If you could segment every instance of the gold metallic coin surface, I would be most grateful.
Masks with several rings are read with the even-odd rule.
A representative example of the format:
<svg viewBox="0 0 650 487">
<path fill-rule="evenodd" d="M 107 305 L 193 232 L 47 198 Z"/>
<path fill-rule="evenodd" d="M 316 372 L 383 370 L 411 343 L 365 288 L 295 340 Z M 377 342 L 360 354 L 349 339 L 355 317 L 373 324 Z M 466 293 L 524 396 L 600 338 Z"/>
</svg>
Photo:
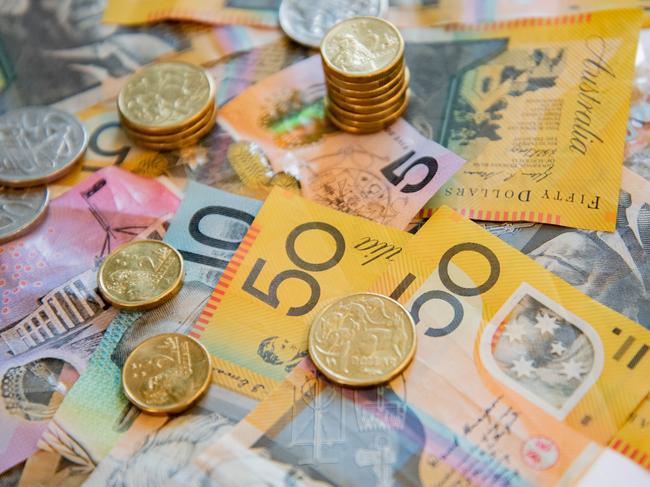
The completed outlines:
<svg viewBox="0 0 650 487">
<path fill-rule="evenodd" d="M 370 81 L 356 80 L 345 80 L 333 73 L 323 63 L 325 76 L 329 82 L 343 89 L 346 89 L 360 91 L 367 91 L 384 87 L 389 83 L 394 81 L 402 77 L 404 70 L 405 64 L 402 59 L 392 70 L 381 77 Z"/>
<path fill-rule="evenodd" d="M 390 105 L 382 110 L 375 113 L 365 114 L 360 114 L 344 109 L 326 98 L 325 100 L 326 108 L 329 111 L 340 120 L 346 121 L 365 122 L 373 123 L 377 122 L 381 122 L 392 116 L 395 112 L 401 108 L 405 100 L 405 93 L 403 93 L 399 96 L 392 100 Z"/>
<path fill-rule="evenodd" d="M 358 293 L 343 297 L 325 306 L 313 319 L 309 336 L 309 355 L 319 371 L 332 381 L 343 385 L 361 387 L 378 385 L 389 381 L 403 371 L 414 357 L 416 346 L 416 335 L 414 321 L 406 309 L 396 301 L 388 297 L 373 293 Z"/>
<path fill-rule="evenodd" d="M 370 106 L 378 103 L 382 103 L 394 97 L 404 86 L 408 86 L 410 82 L 410 73 L 407 67 L 403 77 L 397 79 L 395 83 L 391 82 L 385 89 L 377 89 L 366 92 L 362 92 L 350 90 L 344 90 L 335 86 L 326 79 L 327 90 L 331 98 L 355 105 L 364 106 Z"/>
<path fill-rule="evenodd" d="M 410 98 L 410 90 L 407 90 L 403 104 L 392 115 L 381 121 L 375 122 L 361 122 L 350 120 L 342 119 L 338 117 L 330 110 L 327 104 L 325 112 L 331 122 L 339 129 L 352 134 L 366 134 L 378 132 L 392 124 L 401 116 L 406 112 Z"/>
<path fill-rule="evenodd" d="M 383 77 L 388 73 L 402 60 L 404 51 L 404 41 L 399 31 L 391 22 L 375 17 L 354 17 L 340 22 L 330 29 L 321 42 L 321 55 L 324 63 L 332 75 L 340 77 L 344 80 L 360 80 L 369 81 Z"/>
<path fill-rule="evenodd" d="M 181 288 L 184 276 L 183 259 L 180 253 L 167 243 L 155 240 L 137 240 L 125 244 L 117 248 L 104 260 L 98 272 L 98 287 L 104 298 L 117 308 L 128 310 L 144 310 L 153 308 L 171 299 Z"/>
<path fill-rule="evenodd" d="M 174 150 L 194 145 L 198 143 L 202 139 L 214 128 L 216 121 L 216 111 L 215 109 L 211 120 L 192 135 L 179 140 L 172 140 L 169 142 L 151 142 L 150 139 L 144 139 L 133 132 L 129 131 L 125 131 L 126 135 L 138 145 L 144 148 L 156 151 L 167 151 Z"/>
<path fill-rule="evenodd" d="M 154 414 L 167 414 L 180 412 L 192 406 L 207 390 L 211 381 L 211 359 L 206 349 L 199 342 L 188 336 L 177 333 L 165 333 L 148 338 L 137 346 L 128 356 L 122 370 L 122 381 L 125 394 L 132 403 L 143 411 Z"/>
<path fill-rule="evenodd" d="M 132 129 L 130 129 L 127 125 L 123 125 L 122 128 L 128 135 L 143 141 L 154 143 L 170 143 L 184 140 L 195 135 L 209 123 L 215 117 L 216 106 L 212 105 L 209 111 L 199 120 L 193 125 L 180 131 L 169 134 L 157 134 L 153 135 Z"/>
<path fill-rule="evenodd" d="M 137 130 L 151 134 L 162 133 L 173 133 L 193 125 L 209 111 L 215 96 L 215 84 L 210 75 L 200 66 L 182 62 L 165 62 L 147 66 L 130 77 L 120 92 L 117 103 L 124 124 L 133 130 Z"/>
</svg>

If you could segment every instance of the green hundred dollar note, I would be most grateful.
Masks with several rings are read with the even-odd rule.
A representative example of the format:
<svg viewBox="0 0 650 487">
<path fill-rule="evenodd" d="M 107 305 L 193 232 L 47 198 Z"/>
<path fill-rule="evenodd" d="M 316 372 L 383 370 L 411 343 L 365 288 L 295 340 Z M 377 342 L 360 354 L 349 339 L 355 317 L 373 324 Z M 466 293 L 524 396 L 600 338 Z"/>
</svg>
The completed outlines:
<svg viewBox="0 0 650 487">
<path fill-rule="evenodd" d="M 145 313 L 120 313 L 109 326 L 104 338 L 91 359 L 86 372 L 71 390 L 39 442 L 39 448 L 55 453 L 34 456 L 27 465 L 21 483 L 28 486 L 42 481 L 51 484 L 51 474 L 60 475 L 61 464 L 76 463 L 76 471 L 80 471 L 79 464 L 88 475 L 95 466 L 110 450 L 140 412 L 131 405 L 123 394 L 120 377 L 122 365 L 131 350 L 148 337 L 166 332 L 187 332 L 203 308 L 209 296 L 260 207 L 259 201 L 225 192 L 190 181 L 186 191 L 187 195 L 171 223 L 165 239 L 182 253 L 186 267 L 185 282 L 179 294 L 165 305 Z M 66 480 L 61 477 L 56 483 Z"/>
</svg>

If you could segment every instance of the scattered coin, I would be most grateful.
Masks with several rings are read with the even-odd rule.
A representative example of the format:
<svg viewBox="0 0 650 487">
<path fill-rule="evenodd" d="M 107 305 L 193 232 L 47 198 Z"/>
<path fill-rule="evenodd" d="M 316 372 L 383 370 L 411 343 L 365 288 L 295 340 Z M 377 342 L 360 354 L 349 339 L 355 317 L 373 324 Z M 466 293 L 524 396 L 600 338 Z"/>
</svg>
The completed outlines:
<svg viewBox="0 0 650 487">
<path fill-rule="evenodd" d="M 169 244 L 160 241 L 152 240 L 138 240 L 124 244 L 112 252 L 104 261 L 100 267 L 98 274 L 98 287 L 104 298 L 117 308 L 128 310 L 144 310 L 156 307 L 172 298 L 181 288 L 184 276 L 182 255 Z"/>
<path fill-rule="evenodd" d="M 411 316 L 403 306 L 389 297 L 372 293 L 359 293 L 346 296 L 329 304 L 316 315 L 312 323 L 309 338 L 309 354 L 316 367 L 332 381 L 343 385 L 361 387 L 378 385 L 389 381 L 403 371 L 414 357 L 416 341 L 415 325 Z"/>
<path fill-rule="evenodd" d="M 352 81 L 366 82 L 386 76 L 403 61 L 404 41 L 399 31 L 391 22 L 375 17 L 354 17 L 340 22 L 330 29 L 323 39 L 321 46 L 321 56 L 325 66 L 328 71 L 346 81 Z"/>
<path fill-rule="evenodd" d="M 326 113 L 331 122 L 339 129 L 352 133 L 372 133 L 383 129 L 396 121 L 407 108 L 409 97 L 408 93 L 409 73 L 404 61 L 404 41 L 398 29 L 388 21 L 374 17 L 354 17 L 338 23 L 324 37 L 321 46 L 321 54 L 327 90 L 327 102 Z"/>
<path fill-rule="evenodd" d="M 69 172 L 84 154 L 88 143 L 88 136 L 82 124 L 73 116 L 61 110 L 50 107 L 25 107 L 0 115 L 0 145 L 3 149 L 0 153 L 0 185 L 21 188 L 41 185 L 60 178 Z"/>
<path fill-rule="evenodd" d="M 47 208 L 49 203 L 49 192 L 46 186 L 18 190 L 9 188 L 0 188 L 0 244 L 14 239 L 28 232 L 37 225 L 45 217 Z"/>
<path fill-rule="evenodd" d="M 328 0 L 317 2 L 306 2 L 299 0 L 283 0 L 280 6 L 279 13 L 280 24 L 284 32 L 293 40 L 308 47 L 318 48 L 323 37 L 331 27 L 342 20 L 357 16 L 374 16 L 381 17 L 386 13 L 388 6 L 388 0 Z"/>
<path fill-rule="evenodd" d="M 196 144 L 211 131 L 216 122 L 215 85 L 211 75 L 204 69 L 199 66 L 182 62 L 165 62 L 151 65 L 137 72 L 128 80 L 118 96 L 118 110 L 121 123 L 126 135 L 138 145 L 148 149 L 160 151 L 172 150 Z"/>
<path fill-rule="evenodd" d="M 151 134 L 174 133 L 191 126 L 209 111 L 214 100 L 215 86 L 211 76 L 202 68 L 186 62 L 164 62 L 150 65 L 135 73 L 125 84 L 118 97 L 118 108 L 123 121 L 132 129 Z"/>
<path fill-rule="evenodd" d="M 168 414 L 181 412 L 192 406 L 207 390 L 211 381 L 211 359 L 206 349 L 199 342 L 188 336 L 177 333 L 164 333 L 147 339 L 137 346 L 128 356 L 122 370 L 122 381 L 125 394 L 132 403 L 143 411 L 154 414 Z"/>
</svg>

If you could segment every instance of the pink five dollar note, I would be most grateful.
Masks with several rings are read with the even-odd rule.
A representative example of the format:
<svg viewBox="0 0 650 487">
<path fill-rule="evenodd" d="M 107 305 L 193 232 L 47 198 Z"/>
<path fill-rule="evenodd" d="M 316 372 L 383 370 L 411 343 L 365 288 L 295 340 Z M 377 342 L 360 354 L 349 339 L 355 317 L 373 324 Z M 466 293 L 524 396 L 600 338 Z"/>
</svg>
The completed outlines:
<svg viewBox="0 0 650 487">
<path fill-rule="evenodd" d="M 65 394 L 83 371 L 90 355 L 96 346 L 114 313 L 96 292 L 97 267 L 111 250 L 139 235 L 150 238 L 159 238 L 164 229 L 157 224 L 162 217 L 174 211 L 178 205 L 178 198 L 158 181 L 141 177 L 114 167 L 108 167 L 96 173 L 51 203 L 46 218 L 36 230 L 24 237 L 0 246 L 0 392 L 0 473 L 23 460 L 36 449 L 36 443 Z"/>
</svg>

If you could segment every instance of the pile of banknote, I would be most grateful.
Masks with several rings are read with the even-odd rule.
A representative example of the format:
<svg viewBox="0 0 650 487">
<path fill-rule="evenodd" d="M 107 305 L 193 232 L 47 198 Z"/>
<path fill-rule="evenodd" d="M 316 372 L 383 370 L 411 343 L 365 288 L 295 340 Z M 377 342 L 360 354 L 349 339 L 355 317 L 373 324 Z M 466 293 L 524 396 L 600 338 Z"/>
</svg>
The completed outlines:
<svg viewBox="0 0 650 487">
<path fill-rule="evenodd" d="M 650 483 L 650 36 L 646 1 L 573 0 L 543 1 L 295 0 L 86 0 L 82 2 L 0 2 L 0 486 L 266 486 L 643 485 Z"/>
</svg>

